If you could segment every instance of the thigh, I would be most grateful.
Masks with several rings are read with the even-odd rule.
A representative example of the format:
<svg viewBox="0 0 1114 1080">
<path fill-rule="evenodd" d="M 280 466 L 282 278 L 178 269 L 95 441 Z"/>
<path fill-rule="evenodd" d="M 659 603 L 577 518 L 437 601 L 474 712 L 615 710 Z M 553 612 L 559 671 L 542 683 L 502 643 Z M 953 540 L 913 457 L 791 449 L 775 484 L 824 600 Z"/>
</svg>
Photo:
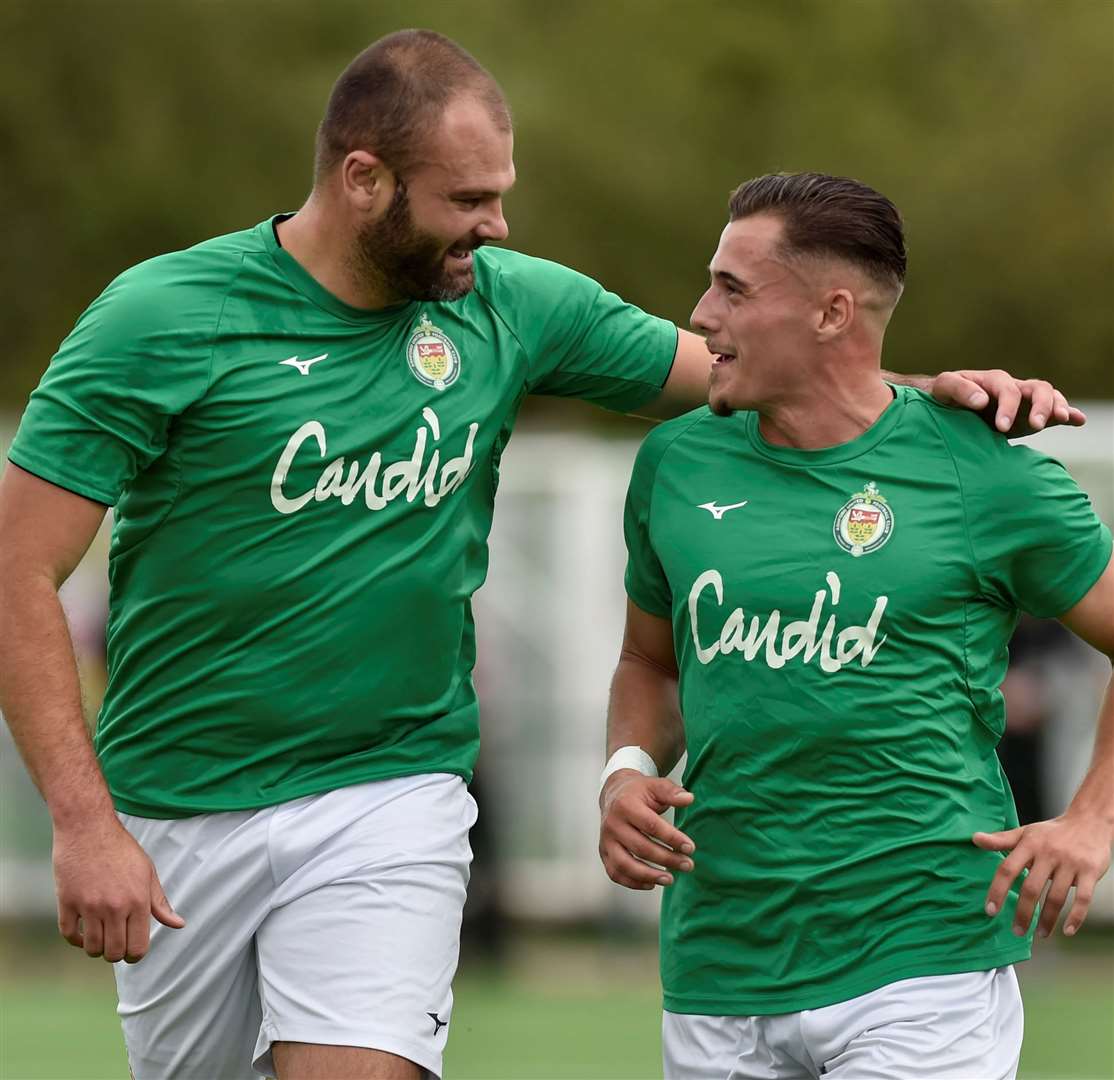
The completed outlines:
<svg viewBox="0 0 1114 1080">
<path fill-rule="evenodd" d="M 818 1020 L 826 1027 L 825 1076 L 837 1080 L 891 1080 L 896 1076 L 914 1076 L 928 1080 L 1015 1080 L 1023 1037 L 1023 1009 L 1015 972 L 1011 966 L 987 971 L 903 980 L 856 999 L 811 1014 L 830 1014 Z"/>
<path fill-rule="evenodd" d="M 289 859 L 304 845 L 307 858 L 280 887 L 278 904 L 260 927 L 257 937 L 263 1022 L 255 1057 L 257 1071 L 273 1069 L 272 1045 L 278 1042 L 374 1049 L 406 1059 L 438 1077 L 452 1012 L 451 984 L 459 954 L 459 934 L 470 860 L 468 831 L 475 819 L 475 806 L 461 778 L 439 775 L 366 784 L 330 794 L 322 806 L 305 808 L 314 821 L 290 822 Z"/>
<path fill-rule="evenodd" d="M 212 1080 L 248 1080 L 253 1077 L 252 1056 L 261 1020 L 253 934 L 268 906 L 270 883 L 256 814 L 215 814 L 167 821 L 120 815 L 121 820 L 153 860 L 167 895 L 187 925 L 174 931 L 153 921 L 149 953 L 136 964 L 114 964 L 122 1026 L 134 1080 Z"/>
<path fill-rule="evenodd" d="M 789 1028 L 782 1017 L 719 1016 L 675 1013 L 667 1011 L 663 1014 L 662 1044 L 664 1080 L 813 1080 L 812 1074 L 784 1046 Z"/>
</svg>

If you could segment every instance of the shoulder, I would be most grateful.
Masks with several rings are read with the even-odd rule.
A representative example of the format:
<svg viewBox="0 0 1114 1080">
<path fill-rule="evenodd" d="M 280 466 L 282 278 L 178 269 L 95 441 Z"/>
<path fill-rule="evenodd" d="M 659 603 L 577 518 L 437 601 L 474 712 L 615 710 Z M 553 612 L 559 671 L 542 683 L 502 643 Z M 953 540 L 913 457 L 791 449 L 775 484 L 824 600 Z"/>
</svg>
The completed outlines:
<svg viewBox="0 0 1114 1080">
<path fill-rule="evenodd" d="M 964 408 L 942 405 L 926 392 L 905 387 L 906 398 L 911 417 L 936 433 L 950 455 L 964 487 L 993 499 L 1008 498 L 1034 489 L 1044 481 L 1065 475 L 1066 471 L 1060 462 L 1020 442 L 1013 443 L 986 423 L 980 414 Z"/>
<path fill-rule="evenodd" d="M 185 249 L 159 255 L 131 267 L 116 277 L 85 313 L 105 329 L 129 327 L 132 333 L 146 329 L 172 330 L 181 326 L 201 327 L 197 324 L 215 316 L 240 275 L 246 258 L 265 252 L 256 229 L 249 229 L 211 239 Z"/>
<path fill-rule="evenodd" d="M 498 307 L 543 303 L 550 309 L 579 295 L 594 297 L 603 292 L 602 286 L 587 276 L 559 263 L 508 249 L 484 246 L 475 251 L 475 290 L 484 300 Z"/>
<path fill-rule="evenodd" d="M 657 424 L 645 437 L 638 450 L 635 467 L 637 473 L 654 475 L 671 448 L 689 437 L 698 435 L 706 430 L 717 419 L 708 406 L 704 406 Z"/>
</svg>

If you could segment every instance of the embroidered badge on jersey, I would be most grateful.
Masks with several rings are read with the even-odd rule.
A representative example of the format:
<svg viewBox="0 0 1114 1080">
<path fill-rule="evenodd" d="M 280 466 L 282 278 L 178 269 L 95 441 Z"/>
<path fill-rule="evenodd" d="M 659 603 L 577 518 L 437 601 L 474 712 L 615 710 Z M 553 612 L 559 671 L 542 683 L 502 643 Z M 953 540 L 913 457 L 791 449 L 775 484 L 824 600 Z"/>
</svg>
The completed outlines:
<svg viewBox="0 0 1114 1080">
<path fill-rule="evenodd" d="M 876 484 L 871 480 L 839 510 L 834 520 L 833 534 L 838 545 L 853 556 L 858 557 L 878 550 L 891 536 L 894 526 L 894 515 L 886 499 L 880 495 Z"/>
<path fill-rule="evenodd" d="M 458 379 L 461 368 L 460 354 L 451 339 L 431 323 L 427 315 L 423 314 L 417 329 L 410 338 L 407 347 L 407 358 L 411 371 L 420 382 L 439 391 L 445 389 Z"/>
</svg>

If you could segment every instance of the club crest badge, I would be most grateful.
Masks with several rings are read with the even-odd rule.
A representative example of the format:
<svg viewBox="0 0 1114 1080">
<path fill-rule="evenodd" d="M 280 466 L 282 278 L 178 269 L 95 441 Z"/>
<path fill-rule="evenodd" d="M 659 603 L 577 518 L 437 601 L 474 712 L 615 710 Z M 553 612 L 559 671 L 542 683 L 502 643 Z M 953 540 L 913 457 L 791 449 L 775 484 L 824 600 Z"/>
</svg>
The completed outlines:
<svg viewBox="0 0 1114 1080">
<path fill-rule="evenodd" d="M 427 315 L 423 314 L 417 328 L 410 338 L 407 347 L 407 359 L 413 375 L 422 383 L 439 391 L 444 390 L 459 378 L 461 367 L 460 354 L 451 339 L 431 323 Z"/>
<path fill-rule="evenodd" d="M 858 557 L 876 551 L 886 543 L 892 534 L 894 526 L 894 515 L 886 499 L 880 494 L 876 485 L 873 481 L 866 484 L 863 490 L 857 493 L 840 509 L 835 518 L 833 532 L 837 544 L 853 556 Z"/>
</svg>

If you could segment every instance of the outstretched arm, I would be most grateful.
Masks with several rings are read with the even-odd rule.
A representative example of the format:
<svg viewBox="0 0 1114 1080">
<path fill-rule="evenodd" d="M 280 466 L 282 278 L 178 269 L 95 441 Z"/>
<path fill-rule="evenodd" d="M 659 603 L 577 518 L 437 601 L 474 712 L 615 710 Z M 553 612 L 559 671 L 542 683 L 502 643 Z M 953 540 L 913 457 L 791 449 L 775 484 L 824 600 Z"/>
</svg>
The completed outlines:
<svg viewBox="0 0 1114 1080">
<path fill-rule="evenodd" d="M 672 628 L 669 620 L 648 614 L 628 600 L 626 629 L 619 664 L 613 678 L 608 720 L 607 751 L 609 756 L 622 747 L 639 747 L 654 760 L 659 777 L 648 776 L 632 768 L 622 768 L 608 776 L 600 793 L 601 823 L 599 853 L 609 877 L 630 889 L 644 890 L 673 883 L 669 869 L 685 871 L 694 868 L 689 856 L 695 848 L 690 839 L 660 818 L 667 808 L 691 804 L 693 795 L 663 776 L 676 765 L 684 751 L 684 732 L 679 706 Z"/>
<path fill-rule="evenodd" d="M 988 424 L 1013 437 L 1028 435 L 1054 424 L 1082 425 L 1086 418 L 1081 411 L 1070 406 L 1062 394 L 1046 381 L 1035 379 L 1017 380 L 1006 371 L 996 369 L 983 371 L 968 370 L 945 372 L 935 376 L 907 375 L 883 372 L 883 376 L 890 382 L 912 386 L 927 391 L 943 404 L 965 407 L 981 413 Z M 639 412 L 651 418 L 669 418 L 706 404 L 711 358 L 703 338 L 680 328 L 674 363 L 661 394 Z"/>
<path fill-rule="evenodd" d="M 1114 682 L 1112 678 L 1101 707 L 1091 765 L 1070 805 L 1061 817 L 998 833 L 976 833 L 972 840 L 979 848 L 1010 853 L 996 872 L 986 899 L 986 914 L 993 916 L 1000 910 L 1011 885 L 1024 868 L 1029 870 L 1017 903 L 1014 930 L 1019 936 L 1027 933 L 1036 906 L 1047 886 L 1038 931 L 1043 938 L 1051 933 L 1073 885 L 1076 894 L 1062 931 L 1069 936 L 1077 932 L 1087 915 L 1095 885 L 1109 868 L 1114 837 Z M 1061 617 L 1061 621 L 1078 636 L 1114 660 L 1114 559 L 1083 599 Z"/>
</svg>

